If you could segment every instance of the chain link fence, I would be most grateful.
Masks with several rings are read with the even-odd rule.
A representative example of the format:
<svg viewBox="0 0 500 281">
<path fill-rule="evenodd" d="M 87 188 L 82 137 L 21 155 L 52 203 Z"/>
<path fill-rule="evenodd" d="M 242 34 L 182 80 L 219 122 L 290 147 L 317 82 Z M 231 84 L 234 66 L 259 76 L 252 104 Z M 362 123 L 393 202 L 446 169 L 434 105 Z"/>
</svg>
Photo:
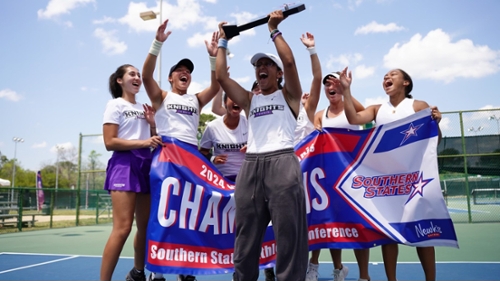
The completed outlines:
<svg viewBox="0 0 500 281">
<path fill-rule="evenodd" d="M 440 180 L 444 198 L 453 221 L 469 223 L 478 222 L 500 222 L 500 109 L 482 109 L 484 110 L 443 112 L 440 126 L 442 133 L 442 138 L 438 146 L 438 163 L 440 174 Z M 91 170 L 92 166 L 82 164 L 82 140 L 85 135 L 80 135 L 80 142 L 78 182 L 75 189 L 61 188 L 57 189 L 43 188 L 45 203 L 39 209 L 37 201 L 37 190 L 33 188 L 0 188 L 0 223 L 2 227 L 10 224 L 21 231 L 27 227 L 32 228 L 45 228 L 86 225 L 112 222 L 112 208 L 110 195 L 103 189 L 105 177 L 105 170 Z M 99 135 L 87 135 L 93 137 Z"/>
<path fill-rule="evenodd" d="M 441 185 L 453 222 L 500 222 L 500 109 L 483 109 L 485 110 L 446 112 L 441 113 L 443 117 L 440 126 L 443 136 L 438 147 L 438 162 L 441 179 Z"/>
</svg>

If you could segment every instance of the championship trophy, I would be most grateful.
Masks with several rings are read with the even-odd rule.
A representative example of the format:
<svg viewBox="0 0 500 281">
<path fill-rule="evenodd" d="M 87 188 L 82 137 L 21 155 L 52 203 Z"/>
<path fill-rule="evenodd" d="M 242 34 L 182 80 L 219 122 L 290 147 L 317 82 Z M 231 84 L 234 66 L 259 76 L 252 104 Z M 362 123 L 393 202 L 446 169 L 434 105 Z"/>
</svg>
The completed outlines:
<svg viewBox="0 0 500 281">
<path fill-rule="evenodd" d="M 266 16 L 255 20 L 251 22 L 239 26 L 233 25 L 226 25 L 222 26 L 223 29 L 228 40 L 240 34 L 240 32 L 253 28 L 257 26 L 262 25 L 268 22 L 270 16 Z M 283 13 L 284 17 L 301 12 L 301 11 L 305 10 L 305 5 L 303 4 L 291 7 L 290 5 L 286 4 L 284 6 Z"/>
</svg>

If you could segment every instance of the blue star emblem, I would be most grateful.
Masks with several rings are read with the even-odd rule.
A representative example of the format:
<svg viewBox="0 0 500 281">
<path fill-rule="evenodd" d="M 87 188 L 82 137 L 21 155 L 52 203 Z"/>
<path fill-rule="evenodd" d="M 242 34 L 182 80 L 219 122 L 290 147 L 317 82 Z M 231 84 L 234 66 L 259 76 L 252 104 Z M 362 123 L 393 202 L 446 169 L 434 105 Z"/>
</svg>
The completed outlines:
<svg viewBox="0 0 500 281">
<path fill-rule="evenodd" d="M 422 124 L 415 126 L 414 127 L 413 123 L 410 123 L 409 128 L 401 132 L 400 133 L 405 135 L 403 139 L 400 144 L 400 146 L 407 141 L 410 137 L 414 136 L 418 136 L 417 131 L 424 125 Z"/>
<path fill-rule="evenodd" d="M 420 194 L 421 197 L 423 197 L 423 190 L 425 186 L 433 180 L 432 178 L 430 179 L 423 179 L 423 173 L 422 171 L 419 177 L 412 185 L 413 189 L 408 198 L 408 199 L 405 204 L 409 202 L 412 199 L 418 194 Z"/>
</svg>

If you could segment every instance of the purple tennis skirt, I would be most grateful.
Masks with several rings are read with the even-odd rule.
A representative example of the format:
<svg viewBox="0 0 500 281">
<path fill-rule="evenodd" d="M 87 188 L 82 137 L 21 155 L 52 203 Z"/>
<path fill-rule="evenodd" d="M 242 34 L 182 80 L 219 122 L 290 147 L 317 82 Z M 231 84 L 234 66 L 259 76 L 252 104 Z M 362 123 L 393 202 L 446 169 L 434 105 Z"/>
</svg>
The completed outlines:
<svg viewBox="0 0 500 281">
<path fill-rule="evenodd" d="M 125 151 L 114 151 L 108 162 L 108 165 L 106 171 L 106 180 L 104 185 L 104 189 L 110 191 L 123 191 L 139 193 L 150 193 L 150 179 L 149 175 L 152 161 L 152 154 L 149 148 L 140 149 Z"/>
</svg>

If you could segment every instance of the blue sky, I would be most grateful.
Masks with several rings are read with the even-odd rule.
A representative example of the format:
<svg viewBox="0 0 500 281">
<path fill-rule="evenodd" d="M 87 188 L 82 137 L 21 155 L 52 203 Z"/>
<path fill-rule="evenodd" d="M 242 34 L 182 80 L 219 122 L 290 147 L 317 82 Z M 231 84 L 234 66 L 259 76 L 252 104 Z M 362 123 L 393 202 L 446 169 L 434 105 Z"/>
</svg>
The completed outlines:
<svg viewBox="0 0 500 281">
<path fill-rule="evenodd" d="M 0 56 L 0 151 L 10 159 L 14 157 L 14 137 L 22 137 L 24 142 L 17 145 L 17 159 L 24 168 L 35 170 L 56 161 L 56 147 L 62 148 L 62 157 L 69 159 L 76 156 L 79 134 L 100 134 L 102 130 L 102 117 L 105 104 L 111 97 L 107 89 L 109 76 L 119 65 L 130 63 L 141 69 L 160 20 L 143 21 L 138 14 L 147 10 L 159 11 L 159 1 L 130 2 L 121 0 L 41 0 L 37 1 L 0 1 L 0 33 L 2 44 Z M 439 107 L 441 111 L 450 111 L 500 108 L 500 40 L 498 28 L 500 24 L 500 0 L 326 0 L 322 1 L 303 1 L 307 9 L 285 20 L 279 27 L 294 52 L 304 92 L 309 91 L 311 75 L 309 54 L 298 38 L 305 32 L 311 32 L 316 37 L 316 46 L 324 74 L 348 66 L 353 70 L 352 94 L 365 105 L 387 101 L 382 87 L 382 77 L 391 68 L 402 68 L 410 74 L 414 81 L 413 96 Z M 194 63 L 193 81 L 190 88 L 193 93 L 209 84 L 209 62 L 203 40 L 208 39 L 221 20 L 241 24 L 267 14 L 283 5 L 284 1 L 184 0 L 163 1 L 162 12 L 163 19 L 170 18 L 169 29 L 173 32 L 163 47 L 162 76 L 165 82 L 169 67 L 182 58 L 189 57 Z M 250 88 L 255 73 L 248 60 L 256 52 L 276 52 L 265 25 L 243 33 L 229 42 L 229 47 L 234 56 L 229 62 L 231 77 Z M 100 160 L 105 164 L 109 156 L 100 137 L 84 137 L 83 161 L 93 149 L 103 155 Z M 441 127 L 445 136 L 457 135 L 457 123 L 444 117 Z M 485 129 L 481 133 L 496 133 L 496 122 L 488 122 L 486 113 L 475 117 Z M 149 102 L 143 87 L 137 99 L 141 102 Z M 328 106 L 323 92 L 318 111 Z"/>
</svg>

